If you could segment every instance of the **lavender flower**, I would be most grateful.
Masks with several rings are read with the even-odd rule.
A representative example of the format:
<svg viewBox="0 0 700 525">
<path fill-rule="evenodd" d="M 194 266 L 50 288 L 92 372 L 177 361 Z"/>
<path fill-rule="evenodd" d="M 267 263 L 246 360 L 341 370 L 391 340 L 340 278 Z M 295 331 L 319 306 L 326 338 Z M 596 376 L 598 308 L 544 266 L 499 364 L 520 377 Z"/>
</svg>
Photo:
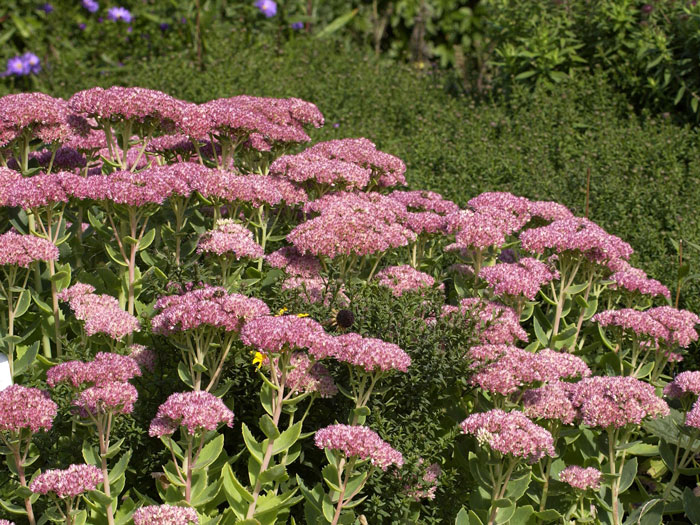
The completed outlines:
<svg viewBox="0 0 700 525">
<path fill-rule="evenodd" d="M 7 76 L 11 75 L 22 76 L 27 75 L 29 71 L 25 63 L 20 56 L 14 56 L 16 57 L 9 58 L 7 63 L 7 67 L 6 71 L 4 75 Z"/>
<path fill-rule="evenodd" d="M 99 3 L 95 0 L 82 0 L 81 4 L 85 9 L 91 13 L 94 13 L 98 11 L 99 7 Z"/>
<path fill-rule="evenodd" d="M 113 7 L 109 9 L 107 16 L 109 20 L 117 22 L 122 21 L 126 23 L 130 23 L 132 21 L 133 17 L 130 11 L 123 7 Z"/>
<path fill-rule="evenodd" d="M 38 74 L 41 70 L 41 62 L 39 58 L 36 54 L 29 52 L 25 52 L 21 57 L 22 60 L 28 72 L 32 74 Z"/>
<path fill-rule="evenodd" d="M 254 5 L 258 8 L 263 15 L 268 18 L 274 17 L 277 13 L 277 5 L 275 1 L 271 0 L 257 0 Z"/>
<path fill-rule="evenodd" d="M 298 22 L 293 22 L 290 27 L 295 30 L 300 30 L 304 28 L 304 23 L 300 21 Z"/>
</svg>

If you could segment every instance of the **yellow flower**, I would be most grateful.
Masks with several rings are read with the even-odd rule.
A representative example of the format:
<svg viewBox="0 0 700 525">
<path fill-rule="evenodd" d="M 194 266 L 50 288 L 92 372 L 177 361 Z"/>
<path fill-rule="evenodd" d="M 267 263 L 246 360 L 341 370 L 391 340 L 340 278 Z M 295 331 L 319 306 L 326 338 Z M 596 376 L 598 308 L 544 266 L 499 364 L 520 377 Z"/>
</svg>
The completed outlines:
<svg viewBox="0 0 700 525">
<path fill-rule="evenodd" d="M 254 354 L 252 362 L 253 365 L 257 365 L 257 370 L 259 370 L 267 359 L 267 356 L 258 351 L 257 350 Z"/>
<path fill-rule="evenodd" d="M 278 311 L 278 312 L 276 316 L 281 316 L 285 314 L 288 310 L 285 306 Z"/>
<path fill-rule="evenodd" d="M 299 318 L 302 318 L 309 317 L 309 314 L 307 313 L 300 313 L 298 314 L 295 315 Z"/>
</svg>

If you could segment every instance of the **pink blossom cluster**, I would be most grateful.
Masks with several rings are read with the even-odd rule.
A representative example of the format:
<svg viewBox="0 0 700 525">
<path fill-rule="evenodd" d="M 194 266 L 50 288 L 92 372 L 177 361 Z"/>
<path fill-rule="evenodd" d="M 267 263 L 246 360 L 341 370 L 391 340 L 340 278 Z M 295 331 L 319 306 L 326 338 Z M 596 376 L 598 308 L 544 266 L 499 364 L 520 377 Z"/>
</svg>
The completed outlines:
<svg viewBox="0 0 700 525">
<path fill-rule="evenodd" d="M 158 125 L 161 130 L 172 131 L 175 124 L 180 122 L 187 104 L 159 91 L 137 87 L 127 87 L 113 86 L 106 89 L 97 87 L 77 92 L 69 99 L 68 104 L 71 111 L 80 116 L 96 118 L 108 122 L 114 122 L 120 120 L 130 120 L 140 123 L 152 123 Z"/>
<path fill-rule="evenodd" d="M 208 285 L 201 288 L 193 289 L 180 295 L 173 295 L 160 297 L 155 305 L 155 310 L 160 312 L 151 321 L 153 331 L 158 334 L 167 335 L 177 332 L 192 330 L 206 326 L 220 328 L 226 331 L 239 331 L 245 321 L 258 317 L 269 315 L 269 309 L 263 301 L 234 293 L 230 294 L 223 287 L 213 287 Z"/>
<path fill-rule="evenodd" d="M 473 385 L 477 385 L 484 390 L 506 396 L 515 392 L 524 386 L 529 385 L 590 376 L 591 372 L 589 368 L 581 358 L 564 352 L 559 352 L 546 348 L 536 353 L 511 346 L 506 346 L 503 353 L 494 360 L 487 362 L 474 361 L 472 365 L 476 370 L 469 382 Z M 486 354 L 495 347 L 490 346 L 486 352 L 478 351 L 471 354 L 471 348 L 467 355 L 473 359 L 475 355 Z"/>
<path fill-rule="evenodd" d="M 670 345 L 674 344 L 684 348 L 690 345 L 690 343 L 699 339 L 695 326 L 700 323 L 700 317 L 690 311 L 676 309 L 669 306 L 663 306 L 641 311 L 632 309 L 608 310 L 596 314 L 592 319 L 603 326 L 616 326 L 632 332 L 639 336 L 650 338 L 656 342 L 663 342 Z"/>
<path fill-rule="evenodd" d="M 700 371 L 684 371 L 675 376 L 672 382 L 671 382 L 664 387 L 663 394 L 671 398 L 679 398 L 689 394 L 696 396 L 700 395 Z"/>
<path fill-rule="evenodd" d="M 459 211 L 459 206 L 451 201 L 443 199 L 442 195 L 429 191 L 393 191 L 389 196 L 405 205 L 408 210 L 407 217 L 405 222 L 408 227 L 417 234 L 428 234 L 443 233 L 447 224 L 447 215 Z"/>
<path fill-rule="evenodd" d="M 697 399 L 693 404 L 691 410 L 687 412 L 685 420 L 685 425 L 691 427 L 700 429 L 700 403 Z"/>
<path fill-rule="evenodd" d="M 377 433 L 365 426 L 337 424 L 322 428 L 316 432 L 314 440 L 317 447 L 322 449 L 335 450 L 342 452 L 348 458 L 353 457 L 363 460 L 369 460 L 371 464 L 380 468 L 385 471 L 393 464 L 400 468 L 404 462 L 402 454 L 394 449 L 387 443 L 381 439 Z"/>
<path fill-rule="evenodd" d="M 333 291 L 328 285 L 328 281 L 321 277 L 312 277 L 308 278 L 293 276 L 284 280 L 281 287 L 282 290 L 296 290 L 298 293 L 298 298 L 310 304 L 323 304 L 329 307 L 332 299 L 333 301 Z M 335 301 L 342 306 L 346 306 L 351 302 L 344 291 L 344 285 L 341 285 L 339 290 L 335 296 Z"/>
<path fill-rule="evenodd" d="M 140 324 L 137 318 L 122 309 L 117 298 L 104 294 L 100 295 L 92 293 L 95 289 L 77 282 L 77 284 L 60 292 L 58 296 L 59 300 L 68 302 L 77 319 L 85 322 L 84 329 L 87 336 L 91 336 L 98 333 L 102 333 L 115 340 L 120 340 L 126 336 L 140 329 Z"/>
<path fill-rule="evenodd" d="M 670 293 L 669 289 L 657 280 L 649 278 L 643 270 L 632 267 L 625 260 L 621 260 L 612 265 L 615 272 L 608 279 L 614 282 L 610 286 L 611 289 L 623 289 L 632 292 L 637 292 L 644 295 L 670 297 Z"/>
<path fill-rule="evenodd" d="M 221 177 L 218 185 L 212 194 L 227 202 L 239 202 L 249 204 L 257 208 L 264 205 L 272 207 L 276 206 L 283 202 L 290 206 L 306 202 L 308 198 L 304 190 L 296 186 L 290 181 L 271 175 L 266 176 L 253 174 L 247 175 L 240 175 L 228 174 Z"/>
<path fill-rule="evenodd" d="M 523 258 L 515 263 L 502 263 L 482 268 L 478 276 L 485 280 L 493 290 L 496 295 L 524 296 L 532 301 L 542 286 L 547 284 L 556 278 L 556 272 L 552 271 L 545 263 L 533 258 Z"/>
<path fill-rule="evenodd" d="M 2 205 L 22 207 L 27 210 L 34 208 L 49 206 L 56 203 L 68 203 L 74 189 L 76 175 L 66 172 L 55 172 L 48 174 L 40 173 L 30 177 L 23 177 L 17 172 L 3 169 L 0 175 L 0 193 L 3 197 L 0 201 Z"/>
<path fill-rule="evenodd" d="M 271 353 L 280 353 L 286 350 L 308 349 L 309 353 L 317 359 L 321 359 L 333 353 L 337 344 L 332 336 L 328 335 L 318 322 L 308 317 L 299 317 L 295 315 L 261 317 L 248 321 L 242 328 L 240 336 L 243 343 L 256 348 L 261 351 Z"/>
<path fill-rule="evenodd" d="M 393 296 L 400 297 L 404 293 L 410 291 L 417 291 L 432 287 L 435 283 L 435 279 L 428 274 L 419 271 L 408 265 L 403 265 L 399 266 L 393 266 L 385 268 L 377 273 L 375 277 L 379 284 L 392 290 Z"/>
<path fill-rule="evenodd" d="M 30 138 L 36 137 L 45 143 L 62 142 L 71 132 L 66 120 L 67 112 L 66 101 L 41 93 L 23 93 L 6 95 L 0 98 L 0 146 L 5 146 L 27 132 Z"/>
<path fill-rule="evenodd" d="M 416 480 L 410 485 L 404 485 L 407 495 L 417 502 L 424 499 L 433 500 L 437 490 L 438 480 L 443 471 L 438 463 L 431 463 L 425 470 L 421 478 Z M 424 463 L 422 458 L 419 459 L 419 466 Z"/>
<path fill-rule="evenodd" d="M 309 254 L 303 255 L 293 246 L 285 246 L 265 256 L 265 260 L 271 267 L 283 269 L 287 275 L 298 276 L 308 278 L 317 277 L 320 275 L 321 267 L 319 259 Z"/>
<path fill-rule="evenodd" d="M 572 212 L 562 204 L 550 201 L 531 201 L 523 197 L 519 197 L 507 192 L 485 192 L 467 202 L 475 210 L 487 208 L 495 208 L 509 212 L 519 217 L 523 224 L 527 223 L 532 217 L 537 217 L 549 221 L 572 218 L 573 216 Z"/>
<path fill-rule="evenodd" d="M 490 448 L 503 454 L 509 454 L 515 457 L 523 458 L 530 462 L 534 462 L 547 455 L 551 457 L 555 457 L 555 451 L 552 435 L 545 429 L 537 425 L 520 412 L 505 412 L 499 409 L 494 409 L 484 413 L 475 413 L 466 418 L 460 425 L 464 433 L 474 435 L 481 444 L 488 444 Z"/>
<path fill-rule="evenodd" d="M 528 251 L 542 254 L 549 250 L 559 254 L 565 252 L 578 252 L 591 261 L 600 264 L 619 259 L 627 260 L 633 251 L 630 245 L 619 238 L 610 234 L 588 219 L 577 217 L 573 218 L 556 220 L 549 225 L 528 229 L 520 234 L 521 247 Z"/>
<path fill-rule="evenodd" d="M 205 391 L 192 391 L 194 392 L 176 393 L 172 394 L 158 409 L 156 416 L 152 421 L 149 430 L 149 436 L 154 437 L 160 437 L 173 434 L 179 427 L 185 428 L 188 434 L 193 435 L 206 431 L 213 431 L 223 424 L 232 428 L 234 415 L 232 411 L 225 405 L 221 399 Z"/>
<path fill-rule="evenodd" d="M 183 507 L 167 505 L 152 505 L 138 508 L 134 511 L 133 518 L 135 525 L 183 525 L 198 524 L 199 520 L 195 509 L 188 507 Z"/>
<path fill-rule="evenodd" d="M 94 417 L 100 414 L 129 414 L 133 412 L 134 404 L 138 397 L 138 393 L 135 387 L 127 382 L 101 382 L 99 386 L 92 386 L 82 391 L 72 403 L 77 409 L 78 415 L 83 418 Z"/>
<path fill-rule="evenodd" d="M 42 430 L 50 430 L 57 412 L 57 405 L 52 401 L 47 392 L 34 388 L 14 384 L 0 391 L 0 431 L 6 431 L 15 433 L 28 428 L 32 433 Z"/>
<path fill-rule="evenodd" d="M 363 368 L 367 372 L 372 372 L 396 370 L 406 373 L 411 363 L 411 357 L 397 345 L 374 338 L 364 337 L 356 333 L 347 333 L 334 338 L 336 343 L 335 350 L 332 356 L 339 361 Z"/>
<path fill-rule="evenodd" d="M 522 228 L 526 222 L 523 218 L 503 209 L 494 207 L 485 207 L 474 210 L 463 210 L 446 215 L 446 228 L 448 232 L 455 234 L 455 243 L 445 247 L 447 251 L 476 249 L 481 250 L 494 246 L 500 246 L 504 244 L 507 236 Z"/>
<path fill-rule="evenodd" d="M 324 184 L 355 189 L 362 189 L 369 184 L 372 172 L 369 168 L 364 168 L 354 163 L 336 159 L 330 159 L 308 149 L 296 155 L 283 155 L 272 163 L 270 167 L 270 173 L 290 180 L 297 183 L 303 183 L 312 180 L 319 184 Z"/>
<path fill-rule="evenodd" d="M 63 470 L 54 469 L 46 471 L 40 474 L 33 479 L 29 487 L 32 492 L 40 494 L 54 493 L 58 498 L 75 497 L 86 492 L 96 489 L 99 484 L 103 483 L 103 475 L 100 469 L 95 466 L 86 464 L 74 464 Z"/>
<path fill-rule="evenodd" d="M 575 465 L 571 465 L 562 470 L 559 474 L 560 481 L 567 484 L 576 489 L 583 490 L 592 489 L 597 491 L 600 487 L 602 475 L 601 471 L 592 467 L 584 468 Z"/>
<path fill-rule="evenodd" d="M 197 248 L 197 253 L 207 253 L 219 255 L 230 255 L 238 259 L 243 257 L 247 257 L 252 259 L 262 257 L 264 254 L 263 248 L 253 239 L 253 233 L 245 227 L 231 219 L 221 219 L 217 221 L 214 229 L 204 234 L 200 239 Z"/>
<path fill-rule="evenodd" d="M 522 396 L 523 412 L 526 416 L 535 419 L 558 420 L 565 424 L 572 424 L 578 415 L 571 401 L 572 396 L 577 384 L 558 381 L 553 381 L 538 388 L 525 390 Z"/>
<path fill-rule="evenodd" d="M 291 357 L 290 364 L 292 368 L 289 372 L 286 379 L 286 384 L 290 391 L 297 393 L 310 393 L 315 392 L 324 398 L 329 398 L 337 395 L 338 389 L 328 369 L 320 363 L 311 361 L 307 355 L 301 352 L 296 352 Z"/>
<path fill-rule="evenodd" d="M 157 359 L 157 355 L 155 351 L 143 345 L 134 344 L 128 347 L 129 353 L 129 357 L 133 359 L 138 365 L 142 373 L 146 371 L 152 372 L 155 370 Z"/>
<path fill-rule="evenodd" d="M 0 266 L 18 266 L 27 268 L 32 264 L 39 261 L 53 261 L 58 260 L 59 254 L 58 249 L 53 243 L 48 240 L 31 235 L 22 235 L 12 230 L 0 235 Z"/>
<path fill-rule="evenodd" d="M 581 380 L 577 385 L 571 399 L 573 406 L 578 411 L 580 421 L 587 426 L 605 428 L 613 427 L 618 428 L 631 424 L 640 424 L 643 419 L 661 417 L 669 414 L 669 408 L 665 401 L 657 396 L 653 386 L 633 377 L 607 376 L 596 376 Z"/>
<path fill-rule="evenodd" d="M 136 361 L 131 357 L 113 353 L 99 352 L 91 362 L 86 362 L 74 360 L 61 363 L 50 368 L 47 372 L 47 384 L 52 388 L 62 382 L 69 382 L 75 389 L 87 384 L 101 386 L 115 382 L 120 383 L 126 382 L 134 377 L 141 376 L 141 371 Z"/>
<path fill-rule="evenodd" d="M 228 136 L 233 140 L 241 141 L 254 135 L 252 145 L 266 146 L 270 142 L 308 142 L 310 139 L 304 129 L 304 125 L 322 126 L 324 122 L 323 116 L 314 104 L 295 98 L 281 99 L 257 97 L 242 95 L 229 98 L 216 99 L 200 105 L 188 105 L 180 122 L 180 129 L 189 136 L 198 139 L 206 139 L 211 134 Z"/>
<path fill-rule="evenodd" d="M 514 309 L 496 302 L 485 301 L 478 298 L 466 298 L 460 301 L 459 306 L 445 305 L 442 309 L 442 317 L 451 320 L 464 320 L 467 325 L 477 333 L 480 340 L 483 344 L 513 344 L 516 340 L 527 341 L 528 337 L 526 332 L 520 325 L 518 316 Z"/>
<path fill-rule="evenodd" d="M 339 161 L 356 165 L 361 168 L 371 170 L 371 178 L 377 182 L 379 186 L 386 187 L 406 184 L 405 176 L 406 166 L 402 160 L 390 154 L 377 150 L 375 144 L 365 138 L 357 138 L 355 139 L 341 139 L 318 143 L 305 151 L 303 155 L 307 158 L 315 159 L 319 158 L 331 161 Z"/>
<path fill-rule="evenodd" d="M 0 525 L 15 525 L 15 523 L 7 520 L 1 519 L 0 520 Z"/>
<path fill-rule="evenodd" d="M 405 207 L 395 200 L 377 193 L 363 194 L 342 192 L 327 195 L 306 205 L 304 210 L 320 212 L 319 216 L 299 224 L 288 234 L 287 239 L 303 254 L 310 253 L 317 256 L 322 255 L 333 258 L 339 255 L 367 255 L 406 245 L 415 239 L 415 233 L 403 225 L 402 221 L 406 216 Z"/>
</svg>

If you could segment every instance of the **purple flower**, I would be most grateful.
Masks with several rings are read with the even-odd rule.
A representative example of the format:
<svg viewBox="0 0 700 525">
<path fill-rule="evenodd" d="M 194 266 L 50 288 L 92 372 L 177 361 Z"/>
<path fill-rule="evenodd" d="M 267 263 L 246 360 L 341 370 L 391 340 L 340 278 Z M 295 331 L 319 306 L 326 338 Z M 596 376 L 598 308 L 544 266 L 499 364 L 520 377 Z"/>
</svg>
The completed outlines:
<svg viewBox="0 0 700 525">
<path fill-rule="evenodd" d="M 107 16 L 109 20 L 114 21 L 122 21 L 128 23 L 132 21 L 133 17 L 131 13 L 126 8 L 122 7 L 113 7 L 108 10 Z"/>
<path fill-rule="evenodd" d="M 54 7 L 49 3 L 43 3 L 39 8 L 39 10 L 43 11 L 48 14 L 54 11 Z"/>
<path fill-rule="evenodd" d="M 28 75 L 29 71 L 25 63 L 20 56 L 16 56 L 9 59 L 7 63 L 7 69 L 5 75 L 14 75 L 21 76 Z"/>
<path fill-rule="evenodd" d="M 171 26 L 167 23 L 161 23 L 159 26 L 159 28 L 163 31 L 167 31 L 170 27 Z"/>
<path fill-rule="evenodd" d="M 23 62 L 26 69 L 27 73 L 38 74 L 41 70 L 41 62 L 38 56 L 30 52 L 25 52 L 21 57 L 22 62 Z"/>
<path fill-rule="evenodd" d="M 80 23 L 78 26 L 81 31 L 84 31 L 86 28 L 86 24 L 84 23 Z"/>
<path fill-rule="evenodd" d="M 82 1 L 81 5 L 87 10 L 91 13 L 94 13 L 98 11 L 99 7 L 99 3 L 95 0 L 82 0 Z"/>
<path fill-rule="evenodd" d="M 300 30 L 304 28 L 304 23 L 299 21 L 300 22 L 295 22 L 291 24 L 291 28 L 295 30 Z"/>
<path fill-rule="evenodd" d="M 268 18 L 274 17 L 277 13 L 277 3 L 273 0 L 257 0 L 254 5 L 258 8 L 263 15 Z"/>
</svg>

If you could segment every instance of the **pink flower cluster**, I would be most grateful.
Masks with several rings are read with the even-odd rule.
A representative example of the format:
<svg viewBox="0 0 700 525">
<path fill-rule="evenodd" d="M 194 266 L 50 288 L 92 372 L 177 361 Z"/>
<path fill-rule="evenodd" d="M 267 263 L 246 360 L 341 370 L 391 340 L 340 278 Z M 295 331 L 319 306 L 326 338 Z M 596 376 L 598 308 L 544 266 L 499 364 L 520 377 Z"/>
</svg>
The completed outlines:
<svg viewBox="0 0 700 525">
<path fill-rule="evenodd" d="M 269 353 L 280 353 L 286 350 L 308 349 L 309 353 L 317 359 L 322 359 L 333 354 L 337 344 L 332 336 L 328 335 L 318 322 L 308 317 L 298 317 L 294 315 L 270 316 L 250 320 L 243 327 L 240 335 L 242 343 L 256 348 L 261 351 Z"/>
<path fill-rule="evenodd" d="M 476 368 L 476 372 L 470 379 L 470 383 L 490 392 L 497 393 L 504 396 L 515 392 L 524 386 L 539 383 L 546 383 L 560 380 L 590 376 L 591 372 L 589 368 L 581 358 L 564 352 L 558 352 L 547 348 L 535 353 L 515 347 L 489 346 L 484 349 L 477 347 L 474 353 L 470 350 L 467 355 L 472 358 L 481 355 L 487 355 L 495 350 L 503 350 L 502 354 L 487 362 L 475 360 L 471 367 Z"/>
<path fill-rule="evenodd" d="M 503 454 L 509 454 L 515 457 L 523 458 L 530 462 L 534 462 L 547 455 L 551 457 L 555 457 L 555 451 L 552 435 L 545 429 L 537 425 L 520 412 L 505 412 L 499 409 L 494 409 L 488 412 L 472 414 L 463 421 L 460 426 L 465 434 L 470 434 L 476 437 L 481 444 L 488 444 L 490 448 Z"/>
<path fill-rule="evenodd" d="M 263 301 L 238 294 L 230 294 L 222 287 L 205 286 L 205 287 L 188 291 L 180 295 L 173 295 L 160 297 L 155 305 L 155 310 L 160 311 L 151 321 L 153 331 L 158 334 L 169 335 L 178 332 L 186 331 L 208 326 L 236 332 L 240 330 L 244 322 L 257 317 L 269 315 L 269 309 Z"/>
<path fill-rule="evenodd" d="M 76 175 L 65 172 L 56 172 L 48 174 L 40 173 L 30 177 L 23 177 L 17 172 L 3 168 L 0 172 L 0 205 L 21 207 L 26 210 L 48 206 L 57 203 L 66 203 L 73 194 Z"/>
<path fill-rule="evenodd" d="M 671 398 L 680 398 L 688 394 L 696 396 L 700 395 L 700 371 L 684 371 L 675 376 L 672 382 L 671 382 L 664 387 L 663 394 Z"/>
<path fill-rule="evenodd" d="M 467 202 L 470 206 L 476 210 L 487 208 L 495 208 L 512 213 L 519 217 L 523 224 L 529 221 L 532 217 L 536 217 L 549 221 L 572 218 L 573 214 L 564 205 L 550 201 L 531 201 L 523 197 L 519 197 L 507 192 L 485 192 Z"/>
<path fill-rule="evenodd" d="M 602 228 L 586 218 L 573 218 L 556 220 L 547 226 L 532 228 L 521 233 L 520 238 L 522 248 L 528 251 L 543 254 L 548 249 L 555 253 L 572 252 L 578 252 L 591 261 L 601 264 L 619 259 L 628 260 L 633 251 L 630 245 L 619 238 L 606 232 Z"/>
<path fill-rule="evenodd" d="M 6 95 L 0 98 L 0 146 L 5 146 L 27 132 L 30 138 L 35 136 L 45 143 L 60 142 L 70 135 L 71 131 L 66 120 L 67 112 L 66 101 L 41 93 L 23 93 Z"/>
<path fill-rule="evenodd" d="M 288 275 L 310 278 L 320 276 L 321 266 L 319 260 L 315 257 L 309 254 L 303 255 L 293 246 L 285 246 L 265 256 L 265 260 L 271 267 L 283 269 Z"/>
<path fill-rule="evenodd" d="M 363 368 L 367 372 L 372 372 L 396 370 L 406 373 L 411 363 L 411 357 L 397 345 L 374 338 L 367 338 L 355 333 L 347 333 L 334 338 L 336 345 L 332 356 L 339 361 Z"/>
<path fill-rule="evenodd" d="M 140 324 L 137 318 L 122 309 L 117 299 L 111 296 L 94 294 L 94 289 L 91 285 L 78 284 L 59 292 L 58 296 L 59 300 L 68 302 L 77 319 L 85 322 L 84 329 L 87 336 L 91 336 L 98 333 L 104 334 L 115 340 L 120 340 L 126 336 L 140 329 Z"/>
<path fill-rule="evenodd" d="M 428 234 L 443 233 L 447 225 L 447 215 L 454 213 L 459 211 L 459 206 L 451 201 L 443 199 L 441 195 L 430 191 L 393 191 L 389 196 L 405 205 L 408 210 L 407 217 L 405 222 L 408 227 L 417 234 Z"/>
<path fill-rule="evenodd" d="M 380 438 L 378 434 L 367 427 L 339 424 L 335 424 L 323 428 L 317 431 L 314 440 L 317 448 L 341 451 L 347 457 L 355 457 L 361 460 L 369 460 L 371 464 L 380 468 L 385 471 L 392 465 L 396 465 L 399 469 L 404 463 L 402 454 L 394 449 L 387 443 Z"/>
<path fill-rule="evenodd" d="M 320 363 L 313 363 L 305 353 L 298 352 L 293 354 L 290 363 L 292 369 L 288 374 L 286 380 L 286 384 L 290 391 L 297 393 L 310 393 L 315 392 L 324 398 L 329 398 L 335 396 L 338 390 L 331 375 L 327 368 Z"/>
<path fill-rule="evenodd" d="M 136 401 L 138 397 L 138 393 L 135 387 L 126 382 L 104 382 L 97 386 L 93 386 L 83 390 L 73 402 L 73 406 L 77 408 L 78 415 L 83 418 L 95 417 L 99 414 L 128 414 L 132 412 Z"/>
<path fill-rule="evenodd" d="M 495 295 L 524 296 L 532 301 L 542 286 L 547 284 L 557 277 L 555 273 L 545 263 L 533 258 L 524 258 L 515 263 L 502 263 L 482 268 L 478 276 L 485 280 L 494 291 Z"/>
<path fill-rule="evenodd" d="M 188 105 L 179 124 L 180 129 L 186 134 L 196 139 L 207 139 L 210 133 L 221 136 L 229 136 L 234 142 L 253 137 L 251 146 L 256 144 L 264 150 L 268 148 L 268 142 L 306 142 L 311 140 L 304 130 L 304 125 L 322 126 L 324 122 L 323 116 L 315 105 L 296 98 L 282 99 L 255 97 L 243 95 L 234 97 L 214 100 L 198 105 Z"/>
<path fill-rule="evenodd" d="M 155 370 L 157 359 L 157 355 L 155 351 L 142 345 L 134 344 L 129 347 L 129 357 L 136 361 L 142 373 L 146 371 L 152 372 Z"/>
<path fill-rule="evenodd" d="M 402 224 L 407 212 L 404 206 L 395 200 L 377 193 L 348 193 L 344 192 L 327 195 L 304 206 L 306 212 L 315 211 L 321 214 L 298 225 L 288 234 L 287 239 L 303 254 L 324 255 L 331 258 L 341 255 L 366 255 L 406 245 L 415 239 L 415 233 Z"/>
<path fill-rule="evenodd" d="M 57 261 L 59 256 L 58 248 L 50 241 L 31 235 L 21 235 L 12 230 L 0 235 L 0 266 L 18 266 L 27 268 L 32 264 L 39 261 Z"/>
<path fill-rule="evenodd" d="M 602 473 L 597 469 L 592 467 L 584 468 L 575 465 L 571 465 L 562 470 L 559 474 L 559 478 L 561 482 L 566 483 L 575 489 L 584 490 L 590 489 L 597 490 L 600 488 Z"/>
<path fill-rule="evenodd" d="M 137 376 L 141 376 L 141 371 L 136 361 L 130 357 L 112 353 L 99 352 L 92 362 L 84 362 L 75 360 L 62 363 L 51 367 L 47 372 L 47 384 L 52 388 L 62 382 L 69 382 L 74 388 L 78 388 L 85 384 L 90 384 L 96 386 L 103 386 L 114 382 L 124 383 Z"/>
<path fill-rule="evenodd" d="M 613 427 L 618 428 L 631 424 L 640 424 L 643 419 L 661 417 L 669 414 L 669 408 L 665 401 L 657 396 L 653 386 L 649 384 L 632 377 L 607 376 L 601 377 L 596 376 L 584 379 L 579 382 L 571 398 L 572 404 L 577 411 L 581 422 L 587 426 L 603 428 Z"/>
<path fill-rule="evenodd" d="M 670 345 L 677 345 L 684 348 L 689 346 L 691 342 L 698 340 L 698 334 L 694 326 L 700 323 L 700 317 L 690 311 L 676 309 L 669 306 L 662 306 L 642 311 L 631 309 L 609 310 L 598 313 L 592 319 L 603 326 L 616 326 L 632 332 L 637 335 Z"/>
<path fill-rule="evenodd" d="M 383 286 L 391 289 L 394 296 L 399 297 L 408 291 L 417 291 L 432 287 L 435 283 L 435 279 L 428 274 L 419 271 L 408 265 L 402 265 L 400 266 L 393 266 L 385 268 L 376 274 L 375 279 Z"/>
<path fill-rule="evenodd" d="M 576 387 L 576 383 L 571 383 L 555 381 L 537 388 L 524 391 L 522 396 L 523 412 L 526 416 L 535 419 L 558 420 L 565 424 L 572 424 L 577 417 L 577 413 L 572 403 L 571 399 Z"/>
<path fill-rule="evenodd" d="M 52 401 L 47 392 L 34 388 L 17 385 L 12 385 L 0 391 L 0 430 L 15 433 L 27 429 L 34 433 L 43 430 L 47 431 L 51 429 L 55 417 L 57 413 L 57 405 Z"/>
<path fill-rule="evenodd" d="M 159 91 L 136 87 L 126 87 L 114 86 L 106 89 L 97 87 L 77 92 L 69 99 L 68 104 L 71 111 L 80 116 L 95 118 L 109 122 L 114 122 L 122 119 L 142 123 L 150 122 L 159 126 L 161 130 L 172 131 L 174 125 L 180 122 L 187 104 Z"/>
<path fill-rule="evenodd" d="M 403 485 L 407 495 L 418 502 L 424 499 L 434 500 L 438 484 L 438 480 L 443 471 L 438 463 L 431 463 L 425 470 L 422 476 L 419 480 L 414 477 L 412 484 Z M 423 459 L 419 458 L 419 465 L 423 465 Z"/>
<path fill-rule="evenodd" d="M 516 340 L 527 341 L 528 337 L 526 332 L 520 325 L 518 316 L 514 309 L 495 302 L 486 301 L 478 298 L 466 298 L 460 301 L 459 307 L 447 305 L 442 307 L 442 317 L 451 320 L 463 320 L 468 327 L 477 333 L 480 341 L 485 344 L 513 344 Z"/>
<path fill-rule="evenodd" d="M 232 428 L 234 415 L 232 411 L 228 409 L 221 399 L 205 391 L 192 391 L 194 392 L 176 393 L 172 394 L 158 409 L 156 416 L 150 424 L 149 433 L 150 437 L 160 437 L 173 434 L 180 427 L 185 428 L 188 434 L 193 435 L 206 431 L 213 431 L 223 424 Z"/>
<path fill-rule="evenodd" d="M 508 211 L 493 207 L 485 207 L 474 210 L 463 210 L 449 214 L 446 218 L 446 227 L 448 232 L 455 233 L 455 243 L 446 247 L 446 251 L 475 249 L 482 250 L 494 246 L 500 246 L 504 244 L 507 236 L 520 229 L 525 223 L 522 216 L 517 216 Z"/>
<path fill-rule="evenodd" d="M 649 278 L 643 270 L 631 267 L 626 261 L 621 260 L 614 265 L 614 273 L 608 278 L 615 283 L 610 285 L 610 289 L 623 289 L 632 292 L 637 292 L 644 295 L 670 297 L 670 293 L 669 289 L 657 280 Z"/>
<path fill-rule="evenodd" d="M 9 520 L 0 519 L 0 525 L 15 525 L 15 523 L 13 522 L 7 521 Z"/>
<path fill-rule="evenodd" d="M 312 151 L 312 147 L 296 155 L 283 155 L 272 163 L 270 167 L 271 174 L 286 178 L 294 182 L 303 183 L 312 180 L 319 184 L 324 184 L 355 189 L 362 189 L 369 184 L 372 172 L 369 168 L 364 168 L 354 163 L 336 159 L 330 159 Z"/>
<path fill-rule="evenodd" d="M 48 470 L 37 476 L 30 484 L 30 490 L 35 493 L 42 494 L 53 493 L 59 498 L 72 498 L 89 491 L 96 489 L 99 484 L 103 483 L 103 475 L 100 469 L 92 465 L 82 464 L 74 464 L 63 470 Z"/>
<path fill-rule="evenodd" d="M 197 525 L 199 521 L 196 511 L 192 508 L 167 505 L 153 505 L 138 508 L 133 515 L 134 525 L 188 525 L 193 524 Z"/>
<path fill-rule="evenodd" d="M 197 248 L 197 253 L 209 253 L 219 255 L 230 255 L 238 259 L 245 257 L 253 259 L 264 256 L 263 248 L 253 238 L 253 233 L 245 227 L 231 219 L 220 219 L 216 224 L 214 229 L 204 234 L 200 239 Z"/>
</svg>

